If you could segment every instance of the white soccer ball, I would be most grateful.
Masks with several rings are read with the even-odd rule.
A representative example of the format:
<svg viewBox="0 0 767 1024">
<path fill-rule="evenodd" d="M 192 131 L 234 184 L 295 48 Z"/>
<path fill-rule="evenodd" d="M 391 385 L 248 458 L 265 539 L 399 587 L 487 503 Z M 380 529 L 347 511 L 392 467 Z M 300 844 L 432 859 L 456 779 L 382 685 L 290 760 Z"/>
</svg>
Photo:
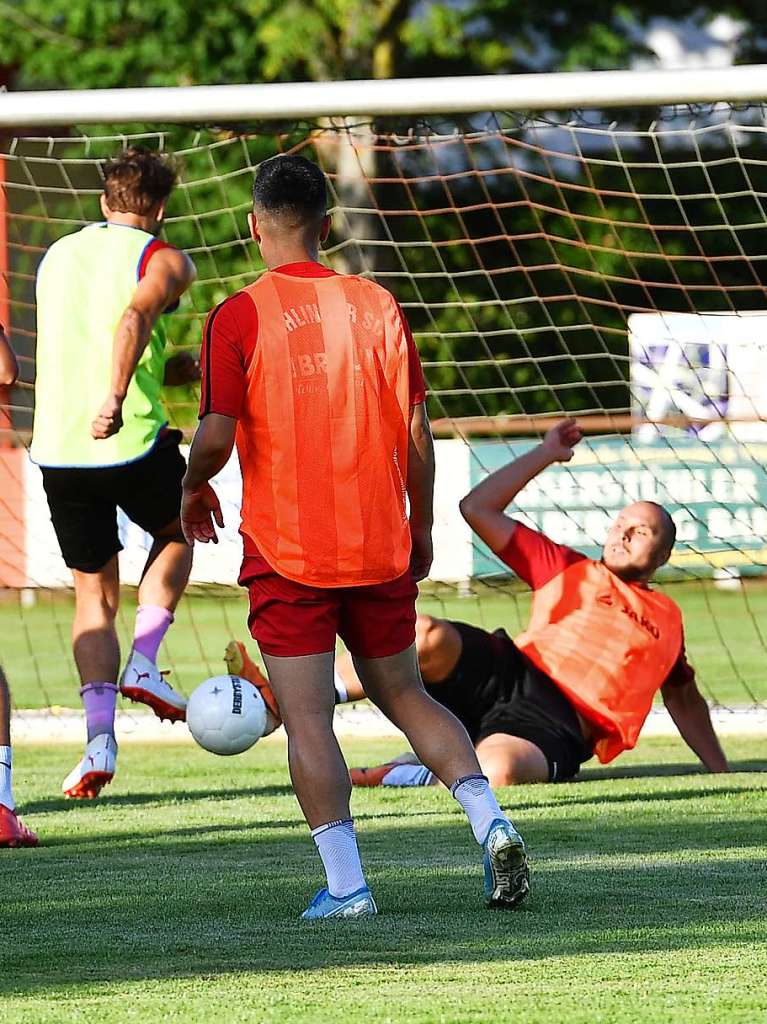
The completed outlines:
<svg viewBox="0 0 767 1024">
<path fill-rule="evenodd" d="M 256 743 L 264 734 L 267 722 L 267 711 L 266 706 L 257 688 L 246 680 L 234 675 L 223 675 L 210 678 L 196 688 L 189 698 L 187 706 L 187 725 L 197 743 L 208 751 L 220 755 L 231 755 L 243 752 Z"/>
</svg>

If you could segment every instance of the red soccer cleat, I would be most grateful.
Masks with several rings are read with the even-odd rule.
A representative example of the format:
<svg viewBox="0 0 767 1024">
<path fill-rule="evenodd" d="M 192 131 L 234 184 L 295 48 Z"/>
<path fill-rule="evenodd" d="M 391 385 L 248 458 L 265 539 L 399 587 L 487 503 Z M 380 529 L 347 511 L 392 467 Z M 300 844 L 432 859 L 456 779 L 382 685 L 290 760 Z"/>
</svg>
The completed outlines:
<svg viewBox="0 0 767 1024">
<path fill-rule="evenodd" d="M 362 787 L 376 787 L 382 785 L 384 777 L 400 762 L 390 762 L 378 766 L 357 768 L 353 768 L 349 770 L 350 778 L 353 786 Z"/>
<path fill-rule="evenodd" d="M 39 841 L 37 835 L 25 826 L 19 819 L 15 811 L 0 803 L 0 848 L 36 847 Z"/>
<path fill-rule="evenodd" d="M 228 672 L 247 680 L 258 689 L 269 710 L 280 724 L 282 720 L 277 702 L 268 680 L 249 655 L 243 643 L 236 641 L 231 641 L 227 646 L 224 657 Z"/>
</svg>

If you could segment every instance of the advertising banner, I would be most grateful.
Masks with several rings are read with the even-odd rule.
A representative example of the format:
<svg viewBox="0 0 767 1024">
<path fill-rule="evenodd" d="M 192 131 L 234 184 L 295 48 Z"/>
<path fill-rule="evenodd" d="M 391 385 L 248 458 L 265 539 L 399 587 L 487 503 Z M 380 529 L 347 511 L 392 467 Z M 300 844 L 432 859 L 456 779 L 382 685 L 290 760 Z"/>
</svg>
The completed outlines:
<svg viewBox="0 0 767 1024">
<path fill-rule="evenodd" d="M 658 502 L 669 510 L 677 526 L 677 543 L 671 564 L 684 569 L 738 568 L 744 574 L 762 572 L 767 563 L 767 443 L 750 443 L 731 439 L 709 443 L 679 434 L 643 444 L 628 437 L 581 442 L 571 463 L 552 466 L 525 487 L 514 503 L 514 516 L 556 540 L 598 558 L 608 526 L 622 508 L 638 499 Z M 472 445 L 471 485 L 533 446 L 528 442 L 487 442 Z M 475 547 L 474 577 L 505 571 L 501 563 L 479 542 Z"/>
</svg>

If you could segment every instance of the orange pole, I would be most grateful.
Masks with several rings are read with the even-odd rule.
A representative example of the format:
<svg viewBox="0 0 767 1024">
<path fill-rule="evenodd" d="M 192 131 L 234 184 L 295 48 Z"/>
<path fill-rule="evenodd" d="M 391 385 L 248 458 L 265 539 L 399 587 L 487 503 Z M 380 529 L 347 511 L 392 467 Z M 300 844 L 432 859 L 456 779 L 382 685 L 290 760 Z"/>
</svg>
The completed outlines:
<svg viewBox="0 0 767 1024">
<path fill-rule="evenodd" d="M 0 426 L 2 430 L 0 444 L 0 585 L 7 587 L 23 587 L 27 585 L 26 572 L 26 540 L 24 491 L 25 453 L 24 448 L 13 448 L 11 438 L 12 418 L 9 404 L 11 388 L 0 388 Z M 10 285 L 7 240 L 7 193 L 5 185 L 5 161 L 0 153 L 0 321 L 10 335 Z"/>
<path fill-rule="evenodd" d="M 0 153 L 0 324 L 4 325 L 6 332 L 10 337 L 10 289 L 7 228 L 7 197 L 4 156 Z M 9 447 L 11 443 L 12 417 L 10 407 L 11 389 L 4 387 L 0 387 L 0 447 Z"/>
</svg>

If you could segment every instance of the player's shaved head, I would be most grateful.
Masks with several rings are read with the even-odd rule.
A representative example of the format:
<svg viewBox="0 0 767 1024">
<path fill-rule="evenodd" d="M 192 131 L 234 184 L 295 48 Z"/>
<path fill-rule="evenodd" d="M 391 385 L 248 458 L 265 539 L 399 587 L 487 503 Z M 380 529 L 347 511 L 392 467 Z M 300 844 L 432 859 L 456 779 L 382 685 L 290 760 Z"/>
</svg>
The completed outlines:
<svg viewBox="0 0 767 1024">
<path fill-rule="evenodd" d="M 655 502 L 649 501 L 641 503 L 649 506 L 656 512 L 664 543 L 663 550 L 666 554 L 666 561 L 672 552 L 676 540 L 677 530 L 673 519 L 665 507 Z"/>
<path fill-rule="evenodd" d="M 169 159 L 162 154 L 137 145 L 128 149 L 104 165 L 104 193 L 107 205 L 111 211 L 146 216 L 167 200 L 176 182 L 176 171 Z"/>
<path fill-rule="evenodd" d="M 320 224 L 327 213 L 327 185 L 325 175 L 317 164 L 301 156 L 293 155 L 279 155 L 260 163 L 256 173 L 253 191 L 254 212 L 259 219 L 277 219 L 287 228 L 301 228 Z"/>
</svg>

